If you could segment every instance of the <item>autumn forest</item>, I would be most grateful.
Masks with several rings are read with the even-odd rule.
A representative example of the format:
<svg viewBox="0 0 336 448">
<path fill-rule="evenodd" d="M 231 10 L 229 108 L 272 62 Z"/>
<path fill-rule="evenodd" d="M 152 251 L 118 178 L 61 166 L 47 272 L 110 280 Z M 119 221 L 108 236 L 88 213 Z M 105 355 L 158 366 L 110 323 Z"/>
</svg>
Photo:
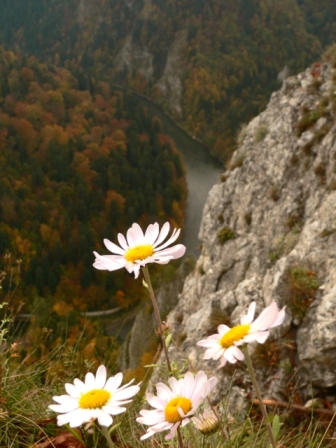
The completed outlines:
<svg viewBox="0 0 336 448">
<path fill-rule="evenodd" d="M 119 271 L 111 275 L 93 270 L 93 251 L 104 252 L 103 237 L 112 240 L 135 221 L 144 227 L 152 222 L 170 222 L 173 227 L 184 227 L 187 192 L 184 166 L 173 140 L 165 134 L 161 121 L 150 113 L 132 92 L 144 95 L 157 103 L 191 135 L 203 142 L 222 161 L 233 153 L 239 128 L 264 108 L 272 92 L 281 86 L 278 75 L 286 66 L 289 74 L 304 69 L 318 59 L 323 49 L 336 39 L 336 12 L 332 0 L 276 0 L 193 0 L 112 1 L 104 0 L 3 0 L 0 18 L 0 255 L 11 254 L 10 268 L 16 268 L 20 259 L 20 276 L 12 303 L 23 312 L 36 311 L 45 315 L 63 317 L 75 312 L 134 306 L 143 296 L 142 286 L 126 272 Z M 9 275 L 1 280 L 4 292 L 14 287 L 13 278 Z"/>
</svg>

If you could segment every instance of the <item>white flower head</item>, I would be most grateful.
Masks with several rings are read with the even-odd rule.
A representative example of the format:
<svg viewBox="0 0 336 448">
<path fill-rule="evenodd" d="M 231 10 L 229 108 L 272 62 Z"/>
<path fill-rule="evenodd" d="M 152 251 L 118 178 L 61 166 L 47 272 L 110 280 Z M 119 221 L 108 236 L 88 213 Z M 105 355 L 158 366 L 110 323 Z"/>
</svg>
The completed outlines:
<svg viewBox="0 0 336 448">
<path fill-rule="evenodd" d="M 244 344 L 253 342 L 264 343 L 268 338 L 271 328 L 281 325 L 285 318 L 285 307 L 280 310 L 274 300 L 271 304 L 262 311 L 258 318 L 253 321 L 255 312 L 256 303 L 252 302 L 249 306 L 247 314 L 242 317 L 240 325 L 231 328 L 222 324 L 218 326 L 218 333 L 210 336 L 206 339 L 197 342 L 197 345 L 207 348 L 202 359 L 207 359 L 220 360 L 220 367 L 223 367 L 227 362 L 234 363 L 238 360 L 244 360 L 244 355 L 238 347 Z"/>
<path fill-rule="evenodd" d="M 169 434 L 166 436 L 166 440 L 173 438 L 179 426 L 184 426 L 190 422 L 190 418 L 196 411 L 200 405 L 217 384 L 217 378 L 212 376 L 209 380 L 203 371 L 199 371 L 195 377 L 191 372 L 187 372 L 186 375 L 178 380 L 172 376 L 168 381 L 170 387 L 160 382 L 156 386 L 157 392 L 157 396 L 150 394 L 146 395 L 147 400 L 150 405 L 156 409 L 152 410 L 144 410 L 140 411 L 141 416 L 136 419 L 139 423 L 150 426 L 147 431 L 139 440 L 144 440 L 158 432 L 169 430 Z"/>
<path fill-rule="evenodd" d="M 144 233 L 138 224 L 134 223 L 131 228 L 127 230 L 126 238 L 120 232 L 118 235 L 118 240 L 121 247 L 104 238 L 104 243 L 106 247 L 113 255 L 100 255 L 94 251 L 96 259 L 93 265 L 96 269 L 113 271 L 125 267 L 129 273 L 134 272 L 135 278 L 137 278 L 142 267 L 149 263 L 167 264 L 170 260 L 179 258 L 183 256 L 186 250 L 185 245 L 179 244 L 169 247 L 167 247 L 178 239 L 180 233 L 180 229 L 175 229 L 167 241 L 163 243 L 169 233 L 170 225 L 167 221 L 160 231 L 158 223 L 150 224 Z"/>
<path fill-rule="evenodd" d="M 198 417 L 192 417 L 191 421 L 192 420 L 195 426 L 202 434 L 206 435 L 210 435 L 216 433 L 219 428 L 219 422 L 217 417 L 213 411 L 209 409 L 206 409 L 203 414 L 199 414 Z"/>
<path fill-rule="evenodd" d="M 53 398 L 58 404 L 49 405 L 49 408 L 56 412 L 62 414 L 57 416 L 57 422 L 59 426 L 68 424 L 72 427 L 78 427 L 87 422 L 97 419 L 99 424 L 103 426 L 110 426 L 113 421 L 112 415 L 123 413 L 126 409 L 123 405 L 131 402 L 130 398 L 140 391 L 139 385 L 129 386 L 134 380 L 119 388 L 123 378 L 123 374 L 119 373 L 111 377 L 106 380 L 106 368 L 102 364 L 98 369 L 95 376 L 91 373 L 87 373 L 84 382 L 76 378 L 74 384 L 66 383 L 65 386 L 68 395 L 55 396 Z"/>
</svg>

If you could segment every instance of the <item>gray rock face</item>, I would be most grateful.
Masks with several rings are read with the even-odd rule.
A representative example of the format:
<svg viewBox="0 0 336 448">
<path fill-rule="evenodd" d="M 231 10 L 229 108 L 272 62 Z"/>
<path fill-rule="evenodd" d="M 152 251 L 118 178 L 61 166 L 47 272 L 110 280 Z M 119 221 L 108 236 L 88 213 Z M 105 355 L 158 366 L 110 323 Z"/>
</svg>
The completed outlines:
<svg viewBox="0 0 336 448">
<path fill-rule="evenodd" d="M 136 70 L 143 75 L 145 79 L 150 80 L 153 74 L 153 56 L 145 46 L 141 45 L 137 45 L 132 42 L 131 36 L 129 36 L 121 50 L 117 56 L 115 62 L 117 67 L 121 70 L 123 70 L 125 66 L 130 71 Z"/>
<path fill-rule="evenodd" d="M 156 85 L 158 86 L 169 105 L 170 110 L 175 113 L 178 117 L 182 117 L 182 112 L 181 101 L 183 88 L 182 83 L 182 77 L 183 75 L 181 65 L 179 60 L 181 47 L 185 43 L 186 37 L 186 33 L 181 33 L 175 40 L 169 50 L 165 67 L 163 76 L 160 79 Z"/>
<path fill-rule="evenodd" d="M 195 269 L 186 280 L 177 305 L 168 317 L 168 323 L 172 326 L 175 343 L 170 349 L 172 359 L 179 359 L 183 354 L 196 369 L 217 369 L 218 363 L 201 360 L 205 349 L 196 346 L 197 341 L 215 332 L 220 323 L 236 325 L 252 300 L 257 302 L 257 314 L 274 299 L 281 306 L 287 305 L 287 318 L 280 329 L 275 329 L 264 346 L 251 347 L 260 379 L 264 384 L 264 394 L 277 399 L 289 399 L 288 381 L 299 381 L 304 398 L 308 397 L 311 383 L 319 391 L 336 385 L 336 134 L 335 120 L 336 71 L 330 63 L 325 62 L 308 69 L 297 76 L 287 78 L 278 92 L 273 93 L 266 110 L 250 122 L 244 131 L 243 142 L 233 156 L 230 169 L 223 177 L 224 181 L 211 189 L 205 206 L 199 236 L 204 245 Z M 244 363 L 237 363 L 234 379 L 232 365 L 214 372 L 220 377 L 223 389 L 233 381 L 236 396 L 238 387 L 243 393 L 249 386 Z"/>
</svg>

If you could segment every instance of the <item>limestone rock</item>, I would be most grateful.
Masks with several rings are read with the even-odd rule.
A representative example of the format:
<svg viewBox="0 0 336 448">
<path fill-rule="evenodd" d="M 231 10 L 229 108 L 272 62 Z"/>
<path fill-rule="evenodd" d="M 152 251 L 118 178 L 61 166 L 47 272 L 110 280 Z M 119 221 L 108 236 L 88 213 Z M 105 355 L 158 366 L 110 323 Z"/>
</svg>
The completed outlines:
<svg viewBox="0 0 336 448">
<path fill-rule="evenodd" d="M 175 345 L 170 347 L 170 355 L 176 360 L 184 356 L 195 369 L 213 370 L 220 377 L 222 389 L 232 384 L 243 392 L 249 387 L 244 362 L 233 366 L 238 369 L 232 379 L 233 368 L 229 366 L 216 371 L 217 362 L 202 361 L 203 349 L 195 345 L 197 341 L 215 332 L 220 322 L 235 326 L 251 301 L 257 301 L 257 314 L 273 300 L 287 308 L 287 317 L 280 329 L 275 329 L 265 344 L 251 347 L 259 378 L 264 384 L 264 394 L 270 397 L 286 400 L 290 398 L 289 381 L 299 382 L 303 398 L 308 398 L 312 384 L 316 395 L 336 385 L 336 138 L 335 111 L 336 71 L 331 61 L 322 63 L 318 79 L 311 68 L 298 75 L 285 79 L 281 89 L 273 94 L 265 111 L 251 121 L 246 128 L 243 142 L 233 156 L 230 171 L 222 178 L 226 181 L 214 186 L 210 192 L 204 210 L 199 236 L 202 243 L 202 251 L 195 268 L 186 280 L 177 305 L 168 317 L 168 323 L 172 326 Z"/>
</svg>

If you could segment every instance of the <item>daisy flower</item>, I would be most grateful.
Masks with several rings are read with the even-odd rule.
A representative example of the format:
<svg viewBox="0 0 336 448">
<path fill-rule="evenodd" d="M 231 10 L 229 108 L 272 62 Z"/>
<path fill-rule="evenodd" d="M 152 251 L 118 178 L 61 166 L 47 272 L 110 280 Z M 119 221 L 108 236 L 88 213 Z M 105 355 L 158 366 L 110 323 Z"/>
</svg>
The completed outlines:
<svg viewBox="0 0 336 448">
<path fill-rule="evenodd" d="M 199 414 L 199 416 L 198 417 L 194 417 L 191 419 L 193 422 L 196 428 L 204 435 L 210 435 L 216 433 L 219 428 L 219 422 L 217 417 L 213 411 L 208 409 L 206 409 L 203 414 Z"/>
<path fill-rule="evenodd" d="M 138 224 L 134 223 L 131 228 L 127 230 L 126 238 L 119 232 L 118 239 L 121 248 L 107 239 L 103 239 L 106 247 L 113 255 L 100 255 L 94 251 L 96 259 L 93 265 L 96 269 L 113 271 L 125 267 L 129 273 L 134 272 L 135 278 L 137 278 L 142 267 L 149 263 L 167 264 L 170 260 L 182 257 L 186 251 L 186 247 L 182 244 L 178 244 L 168 248 L 169 245 L 176 241 L 180 233 L 180 229 L 175 229 L 167 241 L 163 243 L 169 233 L 170 225 L 167 221 L 160 231 L 158 223 L 148 225 L 145 234 Z"/>
<path fill-rule="evenodd" d="M 55 396 L 53 400 L 59 404 L 48 405 L 50 409 L 60 414 L 57 418 L 57 422 L 59 426 L 68 424 L 72 427 L 78 427 L 87 422 L 97 419 L 99 424 L 107 427 L 111 425 L 113 421 L 112 415 L 123 413 L 126 409 L 123 405 L 132 401 L 131 399 L 140 389 L 139 385 L 129 386 L 134 380 L 119 388 L 124 374 L 120 373 L 106 380 L 106 368 L 102 364 L 98 369 L 95 376 L 91 373 L 87 373 L 84 382 L 76 378 L 74 384 L 66 383 L 65 386 L 68 395 Z"/>
<path fill-rule="evenodd" d="M 258 318 L 253 321 L 256 307 L 256 303 L 252 302 L 249 306 L 248 313 L 241 318 L 241 324 L 231 328 L 223 324 L 218 326 L 218 333 L 210 336 L 206 339 L 197 342 L 197 345 L 207 348 L 202 359 L 212 359 L 216 360 L 220 359 L 220 367 L 223 367 L 227 362 L 234 363 L 238 360 L 244 360 L 244 355 L 238 347 L 246 343 L 250 343 L 255 341 L 259 343 L 264 343 L 268 338 L 271 328 L 281 325 L 285 317 L 285 307 L 279 310 L 275 300 L 271 304 L 262 311 Z"/>
<path fill-rule="evenodd" d="M 138 423 L 150 426 L 147 431 L 139 440 L 143 440 L 148 438 L 158 432 L 169 430 L 169 434 L 166 436 L 166 440 L 173 438 L 177 430 L 180 425 L 184 426 L 190 422 L 190 418 L 196 411 L 200 405 L 217 384 L 217 378 L 212 376 L 209 380 L 203 371 L 199 371 L 195 377 L 191 372 L 187 372 L 184 378 L 177 379 L 173 377 L 169 378 L 168 382 L 170 387 L 160 382 L 156 386 L 157 392 L 157 396 L 150 394 L 146 395 L 147 400 L 150 405 L 156 409 L 152 410 L 144 410 L 140 411 L 141 416 L 136 419 Z"/>
</svg>

